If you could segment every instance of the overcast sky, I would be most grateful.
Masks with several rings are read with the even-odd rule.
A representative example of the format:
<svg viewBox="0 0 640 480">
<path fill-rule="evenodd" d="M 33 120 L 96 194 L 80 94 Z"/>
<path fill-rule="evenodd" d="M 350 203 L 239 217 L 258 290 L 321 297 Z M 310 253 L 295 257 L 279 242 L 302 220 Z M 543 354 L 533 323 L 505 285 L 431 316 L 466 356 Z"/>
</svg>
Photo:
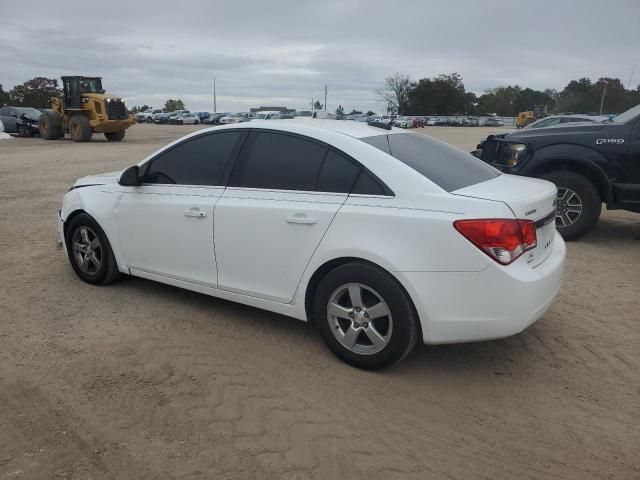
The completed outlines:
<svg viewBox="0 0 640 480">
<path fill-rule="evenodd" d="M 481 94 L 487 88 L 513 83 L 538 89 L 563 87 L 573 78 L 611 76 L 628 82 L 635 63 L 634 87 L 640 83 L 640 0 L 430 1 L 293 0 L 289 1 L 166 1 L 111 0 L 107 2 L 41 1 L 12 2 L 0 0 L 0 82 L 6 89 L 36 76 L 55 77 L 77 74 L 102 76 L 106 90 L 124 97 L 130 106 L 144 104 L 161 107 L 167 98 L 182 98 L 190 110 L 213 110 L 211 77 L 216 76 L 218 111 L 247 110 L 251 106 L 274 105 L 308 109 L 312 97 L 323 99 L 323 85 L 328 84 L 328 108 L 333 111 L 340 103 L 348 112 L 353 108 L 383 110 L 376 92 L 385 77 L 397 71 L 417 78 L 434 76 L 440 73 L 460 72 L 467 89 Z"/>
</svg>

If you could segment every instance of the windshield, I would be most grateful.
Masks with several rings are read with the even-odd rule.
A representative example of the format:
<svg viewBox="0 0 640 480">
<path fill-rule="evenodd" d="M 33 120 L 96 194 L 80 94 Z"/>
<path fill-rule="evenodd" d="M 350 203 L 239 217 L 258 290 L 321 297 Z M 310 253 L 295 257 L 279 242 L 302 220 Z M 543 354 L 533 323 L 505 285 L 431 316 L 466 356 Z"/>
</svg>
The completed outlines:
<svg viewBox="0 0 640 480">
<path fill-rule="evenodd" d="M 401 134 L 379 135 L 363 138 L 361 140 L 391 155 L 415 170 L 448 192 L 456 190 L 492 179 L 499 175 L 498 171 L 481 160 L 461 150 L 422 134 L 414 133 L 403 133 Z"/>
<path fill-rule="evenodd" d="M 612 121 L 614 123 L 625 123 L 639 116 L 640 116 L 640 104 L 639 104 L 613 118 Z"/>
<path fill-rule="evenodd" d="M 101 79 L 97 78 L 91 79 L 80 79 L 80 93 L 104 93 L 101 83 Z"/>
<path fill-rule="evenodd" d="M 20 115 L 24 114 L 28 116 L 30 115 L 39 117 L 42 113 L 34 108 L 23 107 L 19 107 L 21 108 L 16 108 L 18 115 Z"/>
</svg>

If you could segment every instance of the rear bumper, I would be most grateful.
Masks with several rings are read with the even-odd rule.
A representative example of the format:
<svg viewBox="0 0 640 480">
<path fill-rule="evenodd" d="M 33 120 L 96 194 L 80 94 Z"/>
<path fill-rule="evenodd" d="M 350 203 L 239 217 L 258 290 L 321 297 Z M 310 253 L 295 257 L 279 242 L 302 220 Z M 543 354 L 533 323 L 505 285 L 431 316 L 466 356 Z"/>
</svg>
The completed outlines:
<svg viewBox="0 0 640 480">
<path fill-rule="evenodd" d="M 519 333 L 539 319 L 551 305 L 561 286 L 566 254 L 566 247 L 562 238 L 555 232 L 553 251 L 543 263 L 534 268 L 527 265 L 523 258 L 508 267 L 492 264 L 482 272 L 402 272 L 397 274 L 413 299 L 421 321 L 424 344 L 454 343 L 487 340 L 506 337 Z"/>
</svg>

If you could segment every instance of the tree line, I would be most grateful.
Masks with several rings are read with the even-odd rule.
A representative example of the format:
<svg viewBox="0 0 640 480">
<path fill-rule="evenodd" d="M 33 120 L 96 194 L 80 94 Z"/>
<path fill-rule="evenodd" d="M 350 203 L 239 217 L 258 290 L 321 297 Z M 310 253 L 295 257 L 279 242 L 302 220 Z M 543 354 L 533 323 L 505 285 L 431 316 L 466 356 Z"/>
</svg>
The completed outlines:
<svg viewBox="0 0 640 480">
<path fill-rule="evenodd" d="M 503 116 L 515 116 L 519 112 L 533 109 L 533 105 L 546 105 L 551 112 L 598 113 L 604 91 L 603 113 L 617 114 L 640 103 L 640 85 L 634 90 L 626 88 L 619 78 L 603 77 L 594 82 L 587 78 L 572 80 L 560 91 L 553 89 L 537 90 L 516 85 L 502 86 L 487 90 L 479 97 L 465 89 L 462 76 L 457 73 L 441 74 L 431 78 L 424 78 L 414 81 L 407 75 L 397 73 L 386 78 L 383 87 L 377 92 L 387 103 L 389 112 L 405 115 L 435 114 L 440 115 L 481 115 L 493 113 Z M 0 86 L 0 106 L 9 105 L 38 108 L 48 108 L 51 97 L 63 95 L 56 79 L 36 77 L 6 91 Z M 164 110 L 169 112 L 187 108 L 181 99 L 170 99 L 165 102 Z M 147 104 L 130 108 L 133 113 L 151 108 Z M 346 114 L 340 105 L 335 114 Z M 322 104 L 316 100 L 316 110 L 322 110 Z M 353 108 L 352 113 L 359 112 Z"/>
<path fill-rule="evenodd" d="M 581 78 L 570 82 L 560 91 L 550 88 L 543 91 L 517 85 L 502 86 L 487 90 L 480 96 L 465 90 L 462 76 L 457 73 L 441 74 L 431 78 L 423 78 L 415 81 L 407 75 L 397 73 L 385 79 L 383 87 L 376 92 L 387 104 L 390 112 L 402 115 L 423 115 L 427 114 L 446 115 L 473 115 L 496 114 L 503 116 L 514 116 L 523 111 L 533 110 L 534 105 L 547 105 L 549 112 L 598 113 L 604 92 L 603 114 L 618 114 L 640 103 L 640 84 L 635 90 L 627 89 L 618 78 L 603 77 L 594 82 L 587 78 Z"/>
<path fill-rule="evenodd" d="M 58 80 L 44 77 L 36 77 L 14 87 L 7 92 L 0 83 L 0 106 L 7 105 L 22 107 L 30 107 L 39 109 L 48 108 L 51 97 L 58 97 L 63 95 L 63 90 L 58 85 Z M 164 108 L 166 112 L 171 112 L 177 110 L 182 110 L 186 108 L 184 102 L 180 99 L 170 99 L 165 102 Z M 147 105 L 135 106 L 130 109 L 132 113 L 152 108 Z"/>
</svg>

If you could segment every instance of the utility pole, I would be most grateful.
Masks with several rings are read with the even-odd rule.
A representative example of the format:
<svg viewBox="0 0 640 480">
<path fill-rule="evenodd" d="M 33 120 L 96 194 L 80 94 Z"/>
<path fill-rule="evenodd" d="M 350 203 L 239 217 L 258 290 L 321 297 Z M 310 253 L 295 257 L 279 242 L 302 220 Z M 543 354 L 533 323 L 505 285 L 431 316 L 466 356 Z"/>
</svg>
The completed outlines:
<svg viewBox="0 0 640 480">
<path fill-rule="evenodd" d="M 324 90 L 324 110 L 326 113 L 327 109 L 327 85 L 325 85 Z"/>
<path fill-rule="evenodd" d="M 601 98 L 601 100 L 599 114 L 602 115 L 604 102 L 606 92 L 607 84 L 606 79 L 604 82 L 604 86 Z"/>
<path fill-rule="evenodd" d="M 214 75 L 213 80 L 213 95 L 214 109 L 214 113 L 217 113 L 216 90 L 216 79 Z"/>
</svg>

